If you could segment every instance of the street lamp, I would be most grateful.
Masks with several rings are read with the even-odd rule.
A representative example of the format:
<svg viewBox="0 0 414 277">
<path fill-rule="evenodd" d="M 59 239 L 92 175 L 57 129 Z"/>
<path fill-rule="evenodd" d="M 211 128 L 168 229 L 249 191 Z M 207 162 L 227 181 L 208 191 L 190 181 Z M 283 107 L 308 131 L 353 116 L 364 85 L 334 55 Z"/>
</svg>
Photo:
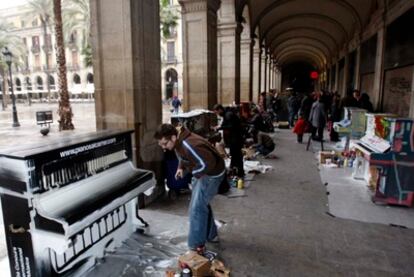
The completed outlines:
<svg viewBox="0 0 414 277">
<path fill-rule="evenodd" d="M 12 127 L 19 127 L 20 125 L 18 121 L 18 119 L 15 101 L 15 97 L 13 87 L 13 83 L 11 66 L 12 60 L 12 53 L 7 49 L 9 48 L 5 47 L 2 53 L 4 57 L 6 63 L 7 63 L 9 71 L 10 82 L 10 86 L 12 95 L 12 108 L 13 122 Z"/>
</svg>

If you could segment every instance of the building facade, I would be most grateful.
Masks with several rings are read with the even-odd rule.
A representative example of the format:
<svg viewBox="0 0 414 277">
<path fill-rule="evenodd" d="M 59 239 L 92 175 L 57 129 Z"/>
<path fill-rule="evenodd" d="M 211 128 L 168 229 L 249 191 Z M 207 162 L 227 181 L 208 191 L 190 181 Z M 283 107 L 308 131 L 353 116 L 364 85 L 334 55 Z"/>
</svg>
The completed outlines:
<svg viewBox="0 0 414 277">
<path fill-rule="evenodd" d="M 39 17 L 30 15 L 29 5 L 24 5 L 0 10 L 0 17 L 12 27 L 10 33 L 21 38 L 24 50 L 19 64 L 15 63 L 12 66 L 14 92 L 18 100 L 43 101 L 52 101 L 58 99 L 58 83 L 55 44 L 56 44 L 53 24 L 47 27 L 46 36 Z M 94 92 L 93 72 L 92 67 L 88 67 L 84 66 L 84 57 L 81 52 L 81 30 L 69 34 L 69 39 L 66 43 L 66 58 L 68 89 L 72 99 L 92 99 Z M 9 50 L 13 53 L 12 46 Z"/>
<path fill-rule="evenodd" d="M 169 34 L 165 35 L 161 32 L 161 60 L 162 100 L 167 100 L 176 95 L 179 99 L 183 99 L 183 64 L 182 43 L 181 10 L 180 6 L 177 0 L 169 0 L 169 6 L 164 8 L 172 11 L 172 13 L 176 14 L 178 18 L 176 21 L 177 25 L 174 27 L 170 27 Z"/>
</svg>

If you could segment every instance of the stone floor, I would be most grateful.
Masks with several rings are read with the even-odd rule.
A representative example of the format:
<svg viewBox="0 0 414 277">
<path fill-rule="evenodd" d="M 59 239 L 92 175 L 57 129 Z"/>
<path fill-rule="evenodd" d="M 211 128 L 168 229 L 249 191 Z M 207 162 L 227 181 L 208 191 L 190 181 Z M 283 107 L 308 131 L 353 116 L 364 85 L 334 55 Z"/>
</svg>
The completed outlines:
<svg viewBox="0 0 414 277">
<path fill-rule="evenodd" d="M 275 167 L 273 171 L 257 176 L 246 191 L 247 197 L 237 198 L 216 197 L 212 203 L 216 218 L 227 223 L 220 231 L 220 244 L 210 247 L 217 252 L 232 272 L 232 276 L 386 276 L 414 276 L 414 230 L 397 228 L 388 225 L 368 223 L 331 217 L 326 213 L 329 209 L 326 189 L 321 180 L 314 155 L 311 151 L 305 151 L 305 145 L 297 144 L 291 130 L 280 130 L 275 136 L 277 159 L 263 161 Z M 185 219 L 190 195 L 185 195 L 175 201 L 164 198 L 149 207 L 141 214 L 152 224 L 165 224 L 165 230 L 169 227 L 168 215 L 171 215 L 171 223 L 178 217 Z M 164 220 L 160 223 L 155 217 L 162 212 Z M 33 123 L 30 128 L 35 129 L 27 133 L 38 133 Z M 76 112 L 74 117 L 87 118 L 87 114 L 81 116 Z M 14 138 L 11 134 L 6 140 Z"/>
<path fill-rule="evenodd" d="M 305 150 L 305 145 L 295 143 L 293 135 L 289 130 L 281 130 L 275 135 L 277 160 L 264 160 L 264 162 L 274 167 L 274 171 L 257 176 L 247 191 L 247 197 L 230 199 L 217 196 L 213 204 L 213 209 L 217 218 L 226 222 L 226 227 L 220 231 L 221 243 L 217 250 L 226 263 L 232 270 L 232 276 L 414 276 L 414 230 L 392 227 L 388 225 L 368 223 L 332 217 L 326 213 L 329 209 L 325 186 L 321 182 L 314 153 Z M 179 215 L 186 215 L 188 198 L 176 202 L 160 201 L 148 209 Z"/>
</svg>

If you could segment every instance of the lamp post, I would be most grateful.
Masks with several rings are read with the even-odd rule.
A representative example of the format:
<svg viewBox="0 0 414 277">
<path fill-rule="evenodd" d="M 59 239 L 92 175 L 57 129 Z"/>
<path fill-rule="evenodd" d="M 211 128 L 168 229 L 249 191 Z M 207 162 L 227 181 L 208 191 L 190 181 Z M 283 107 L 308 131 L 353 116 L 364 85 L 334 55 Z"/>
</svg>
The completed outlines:
<svg viewBox="0 0 414 277">
<path fill-rule="evenodd" d="M 10 85 L 12 96 L 12 108 L 13 122 L 12 127 L 19 127 L 20 125 L 18 121 L 18 119 L 15 101 L 15 97 L 13 87 L 13 83 L 11 66 L 12 60 L 12 53 L 7 49 L 9 48 L 5 47 L 2 53 L 4 57 L 5 61 L 8 66 L 10 79 Z"/>
</svg>

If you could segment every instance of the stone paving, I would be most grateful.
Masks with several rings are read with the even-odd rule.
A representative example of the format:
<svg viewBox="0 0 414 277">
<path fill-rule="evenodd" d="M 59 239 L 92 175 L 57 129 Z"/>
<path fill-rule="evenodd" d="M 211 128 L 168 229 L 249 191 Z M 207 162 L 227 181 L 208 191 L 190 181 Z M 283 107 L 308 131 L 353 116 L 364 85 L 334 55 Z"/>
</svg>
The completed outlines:
<svg viewBox="0 0 414 277">
<path fill-rule="evenodd" d="M 262 161 L 273 166 L 274 170 L 265 174 L 258 175 L 246 191 L 248 197 L 236 198 L 216 197 L 212 203 L 216 218 L 226 222 L 225 227 L 220 230 L 221 244 L 209 246 L 218 253 L 232 271 L 232 276 L 346 276 L 414 276 L 414 230 L 392 227 L 388 225 L 367 223 L 331 217 L 326 213 L 329 209 L 325 186 L 322 184 L 314 154 L 310 151 L 305 151 L 305 145 L 296 144 L 294 135 L 288 130 L 280 130 L 275 136 L 277 159 Z M 31 114 L 38 108 L 51 107 L 40 104 L 29 107 L 18 107 L 22 125 L 18 131 L 10 128 L 11 121 L 6 112 L 1 112 L 1 145 L 41 138 Z M 189 194 L 174 201 L 165 198 L 148 207 L 142 214 L 150 223 L 155 221 L 153 212 L 180 216 L 187 217 Z M 93 103 L 80 103 L 73 106 L 76 131 L 93 130 L 95 125 L 85 122 L 93 122 Z M 57 129 L 52 129 L 51 135 L 58 135 Z M 168 105 L 163 108 L 168 111 Z M 168 225 L 168 219 L 163 223 Z M 26 137 L 20 134 L 24 132 Z"/>
</svg>

